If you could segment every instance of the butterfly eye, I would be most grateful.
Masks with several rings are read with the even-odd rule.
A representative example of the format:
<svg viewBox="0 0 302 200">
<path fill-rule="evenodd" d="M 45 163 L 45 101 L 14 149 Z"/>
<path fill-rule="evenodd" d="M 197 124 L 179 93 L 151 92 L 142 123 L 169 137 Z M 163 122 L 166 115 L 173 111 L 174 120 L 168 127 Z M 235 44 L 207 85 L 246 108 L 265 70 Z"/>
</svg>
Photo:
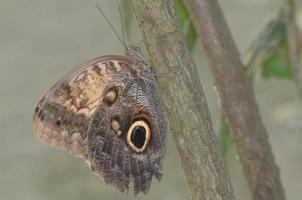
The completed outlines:
<svg viewBox="0 0 302 200">
<path fill-rule="evenodd" d="M 137 120 L 139 121 L 135 121 L 130 127 L 127 133 L 127 137 L 126 139 L 127 143 L 131 149 L 137 153 L 142 153 L 146 148 L 150 141 L 151 135 L 149 124 L 143 120 Z"/>
<path fill-rule="evenodd" d="M 118 95 L 118 92 L 116 88 L 114 87 L 112 88 L 111 88 L 106 92 L 105 97 L 105 101 L 106 101 L 108 105 L 112 105 L 116 100 Z"/>
</svg>

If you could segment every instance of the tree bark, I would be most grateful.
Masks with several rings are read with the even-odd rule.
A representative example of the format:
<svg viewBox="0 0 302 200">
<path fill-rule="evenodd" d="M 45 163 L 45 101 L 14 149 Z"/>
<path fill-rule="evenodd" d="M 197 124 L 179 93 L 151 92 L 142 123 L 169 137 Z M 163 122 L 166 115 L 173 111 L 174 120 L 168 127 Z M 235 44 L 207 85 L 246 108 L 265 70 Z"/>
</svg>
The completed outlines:
<svg viewBox="0 0 302 200">
<path fill-rule="evenodd" d="M 288 44 L 290 59 L 290 65 L 292 72 L 293 79 L 294 81 L 300 97 L 301 100 L 302 98 L 302 71 L 300 62 L 299 58 L 301 49 L 300 42 L 301 37 L 301 33 L 298 27 L 297 27 L 295 15 L 296 14 L 295 5 L 294 1 L 290 0 L 288 0 L 286 5 L 285 8 L 285 13 L 287 29 L 287 36 Z"/>
<path fill-rule="evenodd" d="M 269 143 L 267 134 L 261 118 L 254 94 L 251 82 L 246 75 L 245 70 L 240 58 L 240 55 L 234 42 L 220 8 L 216 0 L 184 0 L 193 22 L 197 31 L 201 37 L 201 42 L 206 53 L 218 92 L 223 112 L 230 126 L 232 139 L 237 149 L 243 168 L 253 199 L 262 200 L 284 200 L 285 196 L 280 179 L 279 170 L 277 166 Z"/>
<path fill-rule="evenodd" d="M 219 199 L 232 200 L 234 197 L 229 175 L 219 151 L 217 140 L 212 128 L 212 124 L 209 112 L 203 91 L 196 69 L 196 67 L 185 44 L 185 40 L 176 14 L 173 0 L 131 0 L 137 20 L 153 65 L 157 74 L 161 74 L 170 73 L 166 76 L 159 76 L 158 80 L 161 94 L 166 107 L 170 124 L 169 125 L 171 131 L 178 150 L 189 187 L 191 191 L 192 199 L 197 200 L 212 200 Z"/>
</svg>

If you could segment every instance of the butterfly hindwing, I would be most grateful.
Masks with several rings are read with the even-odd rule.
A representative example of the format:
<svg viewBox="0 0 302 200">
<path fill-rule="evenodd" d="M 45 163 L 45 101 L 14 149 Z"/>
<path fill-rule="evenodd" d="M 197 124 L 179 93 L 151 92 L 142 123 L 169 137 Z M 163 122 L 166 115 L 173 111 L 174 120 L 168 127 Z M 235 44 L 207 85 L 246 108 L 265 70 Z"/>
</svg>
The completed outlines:
<svg viewBox="0 0 302 200">
<path fill-rule="evenodd" d="M 121 192 L 128 191 L 130 181 L 133 182 L 134 194 L 137 194 L 141 192 L 146 193 L 149 191 L 153 175 L 157 178 L 160 176 L 161 167 L 165 148 L 166 137 L 160 135 L 167 130 L 166 121 L 162 106 L 158 103 L 159 101 L 158 93 L 155 87 L 153 80 L 135 75 L 128 71 L 120 72 L 107 87 L 114 88 L 118 91 L 118 96 L 114 102 L 109 104 L 103 103 L 98 105 L 88 128 L 88 158 L 91 169 L 98 175 L 103 178 L 105 182 L 111 185 Z M 146 149 L 140 151 L 130 146 L 127 136 L 132 133 L 130 127 L 138 121 L 145 121 L 150 130 L 150 141 Z M 119 124 L 119 131 L 114 131 L 112 124 L 113 120 L 117 120 Z"/>
</svg>

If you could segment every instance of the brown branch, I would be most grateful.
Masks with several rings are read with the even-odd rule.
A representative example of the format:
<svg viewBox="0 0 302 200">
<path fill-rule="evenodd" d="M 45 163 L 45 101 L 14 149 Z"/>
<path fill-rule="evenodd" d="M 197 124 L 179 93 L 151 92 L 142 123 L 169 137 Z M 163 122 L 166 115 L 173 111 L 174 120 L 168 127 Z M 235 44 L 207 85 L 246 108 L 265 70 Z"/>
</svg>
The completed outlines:
<svg viewBox="0 0 302 200">
<path fill-rule="evenodd" d="M 247 77 L 236 46 L 233 40 L 221 10 L 216 0 L 185 0 L 185 3 L 192 17 L 193 22 L 197 31 L 201 37 L 201 41 L 208 58 L 221 101 L 222 109 L 230 126 L 233 141 L 237 149 L 250 190 L 254 200 L 281 200 L 285 199 L 283 190 L 280 179 L 279 170 L 277 166 L 269 143 L 267 134 L 260 115 L 256 102 L 251 82 Z"/>
<path fill-rule="evenodd" d="M 234 199 L 230 178 L 222 158 L 219 154 L 217 140 L 213 131 L 209 112 L 195 65 L 185 44 L 183 34 L 176 14 L 173 0 L 131 0 L 141 30 L 150 56 L 153 64 L 158 74 L 169 73 L 168 77 L 158 77 L 161 93 L 167 110 L 170 123 L 169 125 L 173 135 L 192 196 L 193 200 L 219 199 L 230 200 Z"/>
<path fill-rule="evenodd" d="M 302 99 L 302 71 L 299 58 L 301 49 L 300 43 L 301 33 L 298 27 L 297 26 L 295 16 L 295 5 L 293 1 L 288 1 L 285 12 L 286 21 L 287 29 L 287 35 L 289 51 L 290 61 L 290 65 L 292 72 L 293 79 L 297 88 L 299 94 L 301 99 Z"/>
</svg>

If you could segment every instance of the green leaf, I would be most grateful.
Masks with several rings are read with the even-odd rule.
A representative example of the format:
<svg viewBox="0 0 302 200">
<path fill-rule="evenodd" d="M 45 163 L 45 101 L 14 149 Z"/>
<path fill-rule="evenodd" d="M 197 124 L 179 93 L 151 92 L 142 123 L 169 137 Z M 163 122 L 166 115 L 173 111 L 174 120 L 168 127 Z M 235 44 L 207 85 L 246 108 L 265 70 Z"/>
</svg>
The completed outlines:
<svg viewBox="0 0 302 200">
<path fill-rule="evenodd" d="M 197 40 L 197 34 L 191 21 L 189 17 L 189 14 L 184 5 L 183 0 L 175 0 L 175 2 L 176 10 L 179 16 L 181 24 L 183 28 L 186 40 L 188 46 L 190 51 L 193 49 Z"/>
<path fill-rule="evenodd" d="M 222 115 L 220 121 L 219 139 L 219 143 L 221 154 L 225 160 L 228 154 L 230 145 L 231 145 L 230 136 L 230 130 L 228 125 L 224 117 Z"/>
<path fill-rule="evenodd" d="M 273 48 L 279 45 L 282 40 L 286 37 L 286 25 L 284 21 L 282 19 L 278 18 L 279 19 L 272 20 L 265 28 L 260 34 L 258 40 L 259 46 L 265 49 Z"/>
<path fill-rule="evenodd" d="M 247 55 L 251 54 L 247 62 L 247 73 L 252 75 L 255 70 L 255 66 L 260 66 L 263 78 L 273 78 L 271 77 L 286 79 L 291 79 L 291 72 L 289 52 L 287 38 L 287 27 L 286 22 L 282 13 L 278 17 L 270 22 L 259 35 L 257 39 L 252 45 Z"/>
<path fill-rule="evenodd" d="M 289 56 L 289 52 L 287 39 L 288 38 L 284 37 L 277 46 L 268 50 L 265 54 L 263 58 L 262 65 L 262 74 L 264 78 L 269 78 L 274 77 L 286 79 L 290 79 L 291 77 L 290 60 Z"/>
</svg>

